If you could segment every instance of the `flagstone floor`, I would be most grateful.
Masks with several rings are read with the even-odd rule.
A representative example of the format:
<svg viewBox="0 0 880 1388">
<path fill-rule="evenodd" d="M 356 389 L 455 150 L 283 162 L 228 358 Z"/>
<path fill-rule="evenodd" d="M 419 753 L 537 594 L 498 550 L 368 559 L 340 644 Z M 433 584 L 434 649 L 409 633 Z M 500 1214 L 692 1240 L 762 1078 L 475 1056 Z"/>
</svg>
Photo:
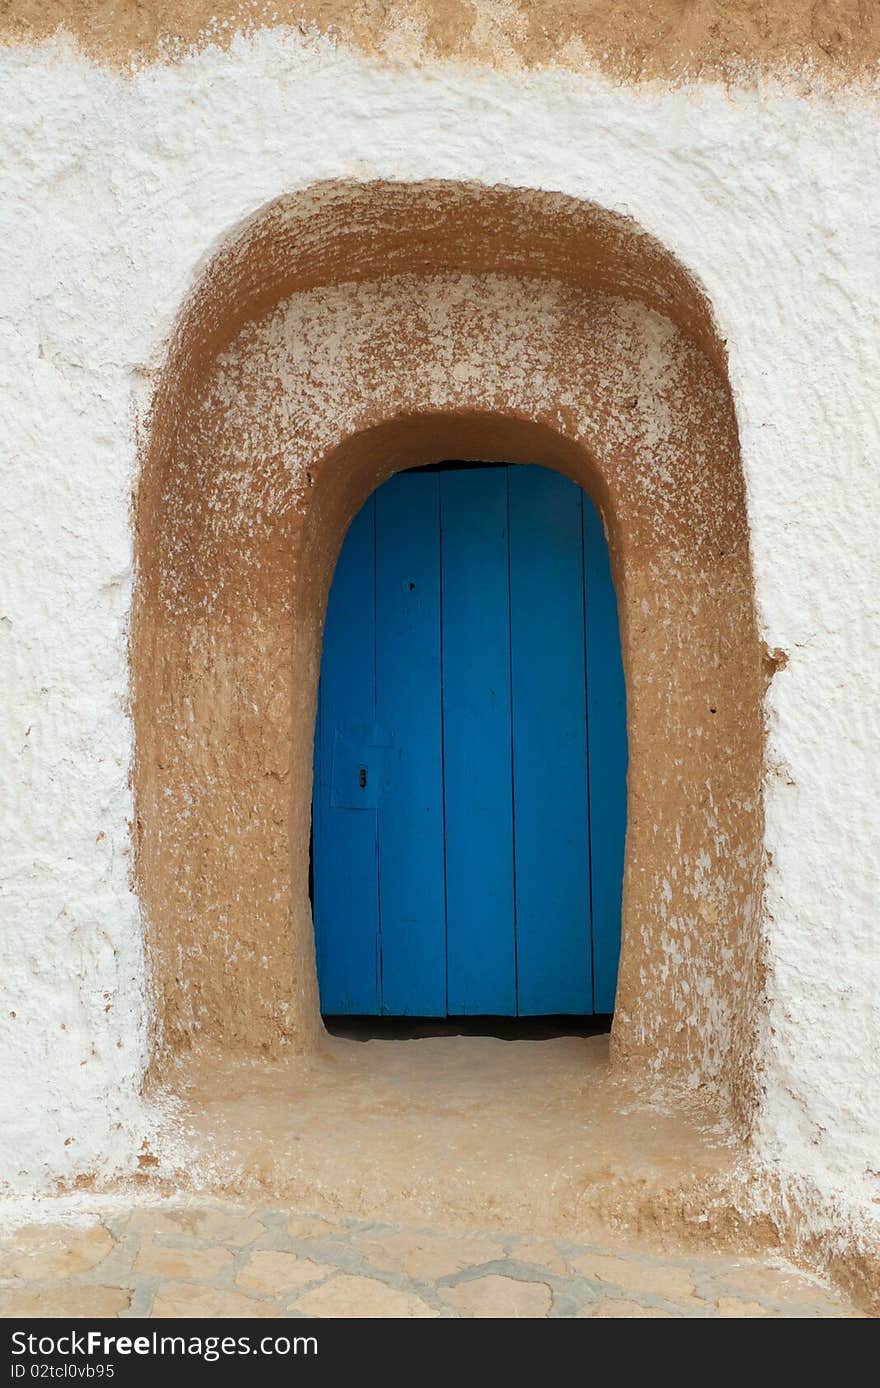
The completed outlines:
<svg viewBox="0 0 880 1388">
<path fill-rule="evenodd" d="M 444 1317 L 724 1318 L 752 1317 L 815 1318 L 860 1316 L 844 1296 L 816 1279 L 770 1259 L 688 1255 L 670 1257 L 515 1234 L 426 1231 L 364 1220 L 335 1220 L 305 1213 L 193 1203 L 108 1210 L 101 1216 L 68 1216 L 78 1222 L 28 1224 L 0 1238 L 0 1315 L 7 1317 L 255 1317 L 263 1319 L 311 1317 L 429 1318 Z"/>
</svg>

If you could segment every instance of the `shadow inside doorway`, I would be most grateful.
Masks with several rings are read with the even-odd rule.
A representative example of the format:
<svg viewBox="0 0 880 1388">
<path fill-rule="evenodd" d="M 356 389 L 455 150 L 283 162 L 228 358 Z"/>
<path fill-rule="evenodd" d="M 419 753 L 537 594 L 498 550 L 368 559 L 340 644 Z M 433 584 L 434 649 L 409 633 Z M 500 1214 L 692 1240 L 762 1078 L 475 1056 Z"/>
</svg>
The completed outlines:
<svg viewBox="0 0 880 1388">
<path fill-rule="evenodd" d="M 607 1034 L 611 1031 L 612 1014 L 589 1015 L 561 1015 L 530 1017 L 484 1016 L 450 1017 L 445 1018 L 331 1015 L 323 1016 L 326 1029 L 333 1036 L 356 1041 L 417 1039 L 458 1036 L 485 1036 L 511 1040 L 546 1040 L 565 1036 L 586 1037 Z"/>
</svg>

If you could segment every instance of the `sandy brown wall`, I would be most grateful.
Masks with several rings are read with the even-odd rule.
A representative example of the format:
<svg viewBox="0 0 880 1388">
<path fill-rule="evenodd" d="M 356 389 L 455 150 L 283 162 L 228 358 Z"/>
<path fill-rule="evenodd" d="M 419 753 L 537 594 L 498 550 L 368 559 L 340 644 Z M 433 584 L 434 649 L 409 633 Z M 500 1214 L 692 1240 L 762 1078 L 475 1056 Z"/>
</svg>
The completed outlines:
<svg viewBox="0 0 880 1388">
<path fill-rule="evenodd" d="M 72 33 L 88 52 L 99 59 L 127 67 L 133 56 L 149 59 L 208 42 L 228 43 L 237 32 L 271 24 L 290 24 L 332 35 L 370 52 L 430 61 L 445 58 L 508 66 L 558 63 L 575 68 L 593 64 L 624 80 L 717 77 L 737 80 L 754 70 L 800 73 L 837 81 L 873 77 L 880 52 L 880 8 L 871 0 L 622 0 L 542 0 L 538 3 L 500 3 L 496 0 L 401 0 L 388 4 L 373 0 L 206 0 L 7 0 L 0 12 L 0 36 L 11 42 L 41 39 L 62 28 Z"/>
<path fill-rule="evenodd" d="M 726 1079 L 743 1113 L 752 1095 L 751 1030 L 760 981 L 757 936 L 761 873 L 761 665 L 754 623 L 746 518 L 735 421 L 710 314 L 699 291 L 663 249 L 630 224 L 567 198 L 451 185 L 326 187 L 267 209 L 216 260 L 186 313 L 157 400 L 137 504 L 139 579 L 133 645 L 137 737 L 138 877 L 147 919 L 157 1005 L 159 1058 L 201 1038 L 250 1052 L 313 1043 L 319 1030 L 307 873 L 313 722 L 325 597 L 347 524 L 373 488 L 399 468 L 454 457 L 543 463 L 565 472 L 591 492 L 607 524 L 622 621 L 630 745 L 629 816 L 621 970 L 614 1038 L 616 1059 L 695 1083 Z"/>
</svg>

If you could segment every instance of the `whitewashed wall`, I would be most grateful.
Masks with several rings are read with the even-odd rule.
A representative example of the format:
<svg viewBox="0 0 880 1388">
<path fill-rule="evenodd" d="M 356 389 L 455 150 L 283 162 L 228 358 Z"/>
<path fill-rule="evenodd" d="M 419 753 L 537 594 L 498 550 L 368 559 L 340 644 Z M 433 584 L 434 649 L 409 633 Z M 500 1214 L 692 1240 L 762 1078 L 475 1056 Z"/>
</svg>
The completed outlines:
<svg viewBox="0 0 880 1388">
<path fill-rule="evenodd" d="M 137 901 L 131 890 L 127 626 L 133 582 L 130 495 L 136 468 L 136 436 L 177 310 L 213 249 L 239 221 L 274 196 L 328 178 L 462 179 L 561 190 L 637 218 L 704 283 L 727 343 L 742 436 L 762 637 L 789 657 L 768 698 L 767 899 L 768 1016 L 762 1040 L 764 1098 L 757 1147 L 763 1159 L 865 1214 L 880 1191 L 880 938 L 877 823 L 880 530 L 880 235 L 878 102 L 861 95 L 802 98 L 786 90 L 619 88 L 598 76 L 385 66 L 283 30 L 125 77 L 90 65 L 66 44 L 0 50 L 0 352 L 2 495 L 0 554 L 2 857 L 0 1175 L 15 1188 L 41 1188 L 82 1171 L 129 1169 L 154 1120 L 137 1095 L 145 1054 L 147 1003 Z"/>
</svg>

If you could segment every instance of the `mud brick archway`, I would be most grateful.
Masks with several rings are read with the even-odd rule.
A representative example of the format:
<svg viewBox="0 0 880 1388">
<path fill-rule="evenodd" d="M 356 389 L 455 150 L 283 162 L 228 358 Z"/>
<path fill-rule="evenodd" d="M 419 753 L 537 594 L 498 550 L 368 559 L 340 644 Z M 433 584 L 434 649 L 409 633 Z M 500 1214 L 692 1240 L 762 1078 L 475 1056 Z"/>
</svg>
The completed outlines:
<svg viewBox="0 0 880 1388">
<path fill-rule="evenodd" d="M 153 408 L 137 499 L 138 579 L 132 646 L 136 738 L 137 874 L 147 927 L 155 1001 L 155 1065 L 199 1039 L 235 1051 L 268 1054 L 317 1045 L 321 1036 L 308 888 L 308 856 L 314 714 L 326 596 L 346 526 L 372 490 L 397 470 L 453 457 L 542 464 L 559 469 L 589 491 L 606 524 L 619 605 L 627 689 L 630 772 L 621 966 L 612 1044 L 613 1064 L 695 1084 L 717 1084 L 745 1124 L 753 1096 L 752 1038 L 760 987 L 758 942 L 762 852 L 761 773 L 763 668 L 755 623 L 743 478 L 725 358 L 705 296 L 674 257 L 630 221 L 561 195 L 468 185 L 326 184 L 268 205 L 227 239 L 184 307 Z"/>
</svg>

